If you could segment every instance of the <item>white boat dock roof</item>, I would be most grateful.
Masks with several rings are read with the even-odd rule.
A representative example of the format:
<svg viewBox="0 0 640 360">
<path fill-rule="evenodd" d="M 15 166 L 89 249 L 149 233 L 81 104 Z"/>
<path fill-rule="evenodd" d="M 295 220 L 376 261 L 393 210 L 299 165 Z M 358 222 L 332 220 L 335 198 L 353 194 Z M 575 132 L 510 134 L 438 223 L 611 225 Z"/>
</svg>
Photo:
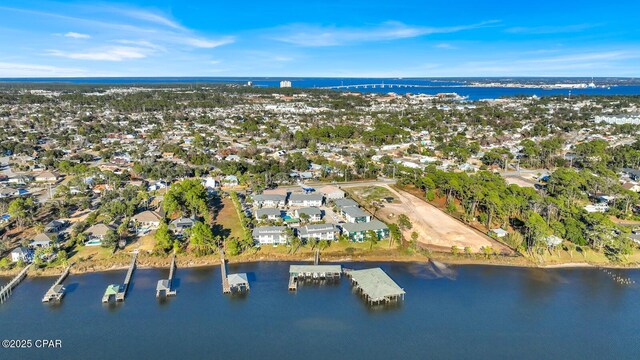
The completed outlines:
<svg viewBox="0 0 640 360">
<path fill-rule="evenodd" d="M 290 265 L 290 274 L 311 273 L 341 273 L 342 271 L 341 265 Z"/>
<path fill-rule="evenodd" d="M 380 268 L 371 268 L 373 269 L 356 270 L 350 271 L 349 274 L 352 278 L 352 279 L 371 301 L 379 301 L 400 296 L 405 294 L 405 291 L 401 288 Z"/>
<path fill-rule="evenodd" d="M 229 286 L 234 287 L 242 285 L 246 285 L 250 282 L 248 282 L 247 274 L 245 273 L 235 273 L 233 274 L 229 274 L 227 278 L 228 278 Z"/>
</svg>

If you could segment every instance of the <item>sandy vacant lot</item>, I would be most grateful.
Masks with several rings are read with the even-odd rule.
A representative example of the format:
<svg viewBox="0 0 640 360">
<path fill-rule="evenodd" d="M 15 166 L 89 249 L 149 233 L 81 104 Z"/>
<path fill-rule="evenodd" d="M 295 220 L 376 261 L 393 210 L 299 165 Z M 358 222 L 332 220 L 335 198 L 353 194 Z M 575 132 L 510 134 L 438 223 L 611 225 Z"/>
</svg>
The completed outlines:
<svg viewBox="0 0 640 360">
<path fill-rule="evenodd" d="M 469 247 L 476 253 L 484 246 L 491 246 L 494 250 L 502 252 L 511 252 L 507 247 L 484 235 L 462 223 L 433 206 L 413 195 L 402 191 L 397 191 L 385 185 L 400 201 L 399 203 L 387 204 L 377 212 L 377 216 L 388 222 L 396 222 L 398 215 L 403 213 L 407 215 L 413 224 L 413 228 L 404 232 L 405 239 L 410 239 L 412 231 L 416 231 L 419 235 L 418 242 L 431 247 L 435 247 L 445 250 L 450 250 L 452 246 Z"/>
</svg>

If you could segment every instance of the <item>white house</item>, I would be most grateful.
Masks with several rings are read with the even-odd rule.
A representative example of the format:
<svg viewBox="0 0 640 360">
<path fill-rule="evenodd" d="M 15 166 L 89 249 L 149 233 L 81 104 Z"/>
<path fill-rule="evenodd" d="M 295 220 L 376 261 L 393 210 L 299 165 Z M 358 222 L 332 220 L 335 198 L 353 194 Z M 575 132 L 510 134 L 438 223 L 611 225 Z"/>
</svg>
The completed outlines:
<svg viewBox="0 0 640 360">
<path fill-rule="evenodd" d="M 276 208 L 280 207 L 284 207 L 286 203 L 286 195 L 276 194 L 261 194 L 253 196 L 253 202 L 254 206 L 259 208 L 264 207 Z"/>
<path fill-rule="evenodd" d="M 316 224 L 312 225 L 307 225 L 302 227 L 298 229 L 299 237 L 303 240 L 308 241 L 312 239 L 319 240 L 329 241 L 333 241 L 337 240 L 337 227 L 333 224 Z"/>
<path fill-rule="evenodd" d="M 18 247 L 11 252 L 11 258 L 12 262 L 17 262 L 21 260 L 26 262 L 30 262 L 32 258 L 33 254 L 33 251 L 27 248 L 23 247 Z"/>
<path fill-rule="evenodd" d="M 342 215 L 348 223 L 366 223 L 371 221 L 372 217 L 370 214 L 364 211 L 358 207 L 345 207 L 347 208 L 342 208 L 341 213 Z"/>
<path fill-rule="evenodd" d="M 294 210 L 294 216 L 299 219 L 301 218 L 301 215 L 305 214 L 309 217 L 309 221 L 312 222 L 318 222 L 322 220 L 322 212 L 319 208 L 315 207 L 304 207 L 306 208 L 301 208 Z"/>
<path fill-rule="evenodd" d="M 322 206 L 324 198 L 322 194 L 311 194 L 295 193 L 290 195 L 289 200 L 289 206 L 306 207 L 318 207 Z"/>
<path fill-rule="evenodd" d="M 288 241 L 285 231 L 286 227 L 284 226 L 265 226 L 254 228 L 252 234 L 254 241 L 262 245 L 269 245 L 286 244 Z"/>
</svg>

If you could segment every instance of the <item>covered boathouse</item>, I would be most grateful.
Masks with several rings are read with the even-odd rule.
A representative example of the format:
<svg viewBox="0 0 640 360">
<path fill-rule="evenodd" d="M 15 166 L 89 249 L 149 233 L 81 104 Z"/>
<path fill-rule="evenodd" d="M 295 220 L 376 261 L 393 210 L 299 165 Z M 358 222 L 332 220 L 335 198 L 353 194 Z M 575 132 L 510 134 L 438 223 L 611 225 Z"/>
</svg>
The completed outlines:
<svg viewBox="0 0 640 360">
<path fill-rule="evenodd" d="M 351 278 L 352 284 L 357 291 L 362 294 L 369 304 L 377 304 L 395 302 L 395 301 L 404 300 L 405 291 L 400 287 L 380 268 L 371 268 L 373 269 L 355 270 L 348 271 L 348 274 Z"/>
<path fill-rule="evenodd" d="M 341 265 L 290 265 L 289 278 L 289 285 L 288 287 L 290 291 L 296 291 L 298 282 L 300 280 L 310 279 L 315 280 L 336 280 L 340 279 L 342 273 L 342 269 Z"/>
</svg>

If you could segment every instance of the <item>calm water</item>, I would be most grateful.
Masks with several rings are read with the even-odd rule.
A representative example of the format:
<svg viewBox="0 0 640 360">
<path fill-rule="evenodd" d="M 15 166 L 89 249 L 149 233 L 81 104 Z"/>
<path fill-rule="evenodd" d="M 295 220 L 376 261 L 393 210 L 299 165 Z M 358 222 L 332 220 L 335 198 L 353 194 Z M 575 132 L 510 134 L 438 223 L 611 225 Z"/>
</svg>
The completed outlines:
<svg viewBox="0 0 640 360">
<path fill-rule="evenodd" d="M 381 264 L 382 268 L 408 292 L 402 306 L 372 310 L 352 292 L 346 279 L 333 286 L 301 286 L 296 294 L 287 292 L 288 263 L 255 263 L 229 266 L 231 272 L 248 272 L 252 291 L 244 298 L 225 296 L 221 292 L 218 268 L 178 269 L 178 296 L 162 303 L 154 299 L 156 281 L 169 273 L 163 270 L 137 270 L 127 301 L 118 305 L 102 305 L 101 297 L 107 284 L 122 282 L 126 271 L 71 276 L 65 282 L 69 292 L 60 306 L 41 304 L 41 299 L 53 278 L 29 278 L 18 287 L 8 302 L 0 306 L 0 339 L 63 339 L 63 349 L 34 350 L 0 349 L 1 359 L 229 359 L 449 359 L 453 358 L 548 359 L 630 359 L 638 357 L 640 332 L 640 288 L 619 285 L 601 271 L 590 269 L 561 269 L 549 270 L 478 266 L 458 266 L 450 277 L 440 278 L 429 272 L 424 264 Z M 640 271 L 630 270 L 619 272 L 640 282 Z M 364 268 L 366 264 L 348 264 L 354 268 Z"/>
<path fill-rule="evenodd" d="M 14 83 L 19 82 L 49 83 L 54 82 L 76 84 L 95 84 L 99 85 L 110 84 L 128 84 L 132 85 L 184 83 L 236 83 L 243 84 L 251 80 L 256 87 L 278 87 L 280 80 L 292 80 L 292 87 L 305 88 L 324 87 L 331 86 L 381 83 L 390 84 L 410 84 L 428 86 L 430 88 L 373 88 L 353 90 L 354 91 L 383 93 L 394 92 L 398 94 L 414 93 L 431 94 L 455 92 L 462 96 L 467 96 L 469 100 L 492 99 L 507 96 L 525 95 L 532 96 L 568 95 L 570 90 L 566 89 L 555 89 L 545 90 L 537 88 L 513 88 L 459 87 L 469 81 L 475 81 L 479 79 L 467 78 L 434 79 L 424 78 L 295 78 L 237 77 L 149 77 L 145 78 L 126 77 L 122 78 L 0 78 L 0 82 Z M 640 95 L 640 85 L 622 85 L 609 88 L 579 89 L 571 89 L 571 95 Z M 595 79 L 596 85 L 618 83 L 611 79 L 601 79 Z M 582 83 L 590 83 L 592 78 L 573 78 L 569 82 Z M 542 78 L 540 79 L 550 83 L 563 82 L 564 78 Z M 515 77 L 512 81 L 518 81 Z"/>
</svg>

